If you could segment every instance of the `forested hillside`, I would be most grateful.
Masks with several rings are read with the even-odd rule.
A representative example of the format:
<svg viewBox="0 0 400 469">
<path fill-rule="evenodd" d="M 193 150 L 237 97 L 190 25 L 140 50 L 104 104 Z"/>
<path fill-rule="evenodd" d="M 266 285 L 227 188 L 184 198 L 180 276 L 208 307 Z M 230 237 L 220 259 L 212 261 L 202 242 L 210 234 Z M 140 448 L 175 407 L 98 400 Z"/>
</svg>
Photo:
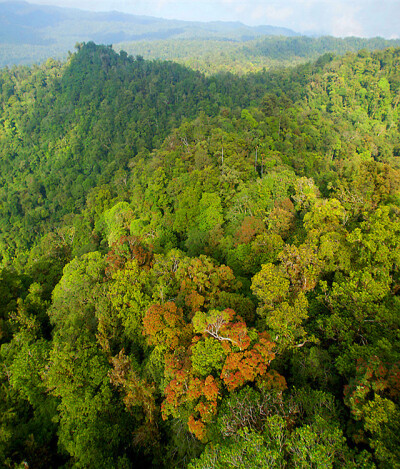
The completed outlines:
<svg viewBox="0 0 400 469">
<path fill-rule="evenodd" d="M 147 62 L 139 57 L 135 59 L 127 57 L 126 53 L 116 54 L 110 48 L 89 43 L 65 65 L 50 60 L 42 67 L 3 69 L 0 78 L 2 101 L 2 127 L 0 172 L 2 180 L 0 187 L 0 256 L 10 259 L 16 250 L 21 254 L 37 236 L 46 232 L 65 215 L 78 212 L 84 207 L 86 198 L 91 189 L 121 176 L 131 163 L 132 155 L 139 159 L 161 144 L 173 128 L 179 126 L 183 119 L 191 120 L 201 112 L 209 116 L 217 115 L 221 107 L 244 107 L 260 102 L 267 88 L 276 87 L 274 75 L 261 74 L 248 76 L 244 81 L 233 75 L 218 75 L 207 79 L 200 74 L 170 62 Z M 279 86 L 293 96 L 299 96 L 302 92 L 300 83 L 291 83 L 291 78 L 304 72 L 297 70 L 287 74 Z"/>
<path fill-rule="evenodd" d="M 40 66 L 0 70 L 0 460 L 6 468 L 265 468 L 400 468 L 400 127 L 400 48 L 369 53 L 365 50 L 339 57 L 327 53 L 312 63 L 288 69 L 239 76 L 228 73 L 207 76 L 171 62 L 149 61 L 91 43 L 81 45 L 65 64 L 50 60 Z"/>
<path fill-rule="evenodd" d="M 400 39 L 366 38 L 351 37 L 343 38 L 337 38 L 329 36 L 321 37 L 293 36 L 295 37 L 265 35 L 257 38 L 243 36 L 241 40 L 220 40 L 211 37 L 200 39 L 187 38 L 158 40 L 146 40 L 126 41 L 115 43 L 113 47 L 118 53 L 121 49 L 133 55 L 140 55 L 147 59 L 171 60 L 209 75 L 219 72 L 231 72 L 242 75 L 246 73 L 298 65 L 313 60 L 326 53 L 343 54 L 364 49 L 370 51 L 400 46 Z"/>
</svg>

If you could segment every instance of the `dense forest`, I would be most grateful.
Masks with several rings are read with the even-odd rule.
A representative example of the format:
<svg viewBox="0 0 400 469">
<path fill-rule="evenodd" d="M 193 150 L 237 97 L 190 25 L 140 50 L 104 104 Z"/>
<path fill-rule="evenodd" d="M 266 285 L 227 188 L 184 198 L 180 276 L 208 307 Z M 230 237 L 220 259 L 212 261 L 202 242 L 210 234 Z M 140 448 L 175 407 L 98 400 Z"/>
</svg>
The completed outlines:
<svg viewBox="0 0 400 469">
<path fill-rule="evenodd" d="M 239 75 L 223 72 L 208 76 L 173 62 L 149 61 L 91 43 L 82 43 L 64 64 L 51 59 L 39 66 L 0 69 L 0 466 L 7 468 L 302 468 L 400 468 L 400 49 L 322 55 L 314 62 L 284 69 Z"/>
<path fill-rule="evenodd" d="M 330 36 L 317 37 L 297 36 L 293 37 L 265 35 L 260 37 L 242 36 L 241 40 L 229 38 L 222 40 L 211 37 L 205 38 L 174 38 L 162 40 L 148 40 L 124 41 L 114 44 L 113 48 L 118 52 L 123 50 L 133 55 L 140 55 L 147 59 L 171 60 L 211 76 L 217 72 L 230 72 L 241 75 L 251 72 L 256 72 L 297 65 L 314 60 L 326 53 L 343 54 L 350 52 L 357 52 L 363 48 L 370 51 L 400 46 L 400 39 L 366 38 L 351 37 L 343 38 L 338 38 Z"/>
</svg>

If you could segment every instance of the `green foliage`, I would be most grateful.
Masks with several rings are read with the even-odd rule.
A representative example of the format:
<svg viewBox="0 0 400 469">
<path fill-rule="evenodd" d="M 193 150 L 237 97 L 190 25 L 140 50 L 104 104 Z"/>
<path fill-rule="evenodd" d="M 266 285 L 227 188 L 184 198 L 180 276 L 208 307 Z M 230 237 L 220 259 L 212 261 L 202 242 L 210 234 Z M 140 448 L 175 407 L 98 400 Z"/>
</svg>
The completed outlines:
<svg viewBox="0 0 400 469">
<path fill-rule="evenodd" d="M 333 400 L 331 396 L 304 390 L 294 393 L 292 402 L 282 400 L 282 396 L 256 391 L 250 388 L 245 388 L 237 394 L 224 401 L 224 410 L 214 428 L 216 444 L 208 444 L 200 457 L 189 465 L 190 468 L 206 468 L 211 464 L 215 467 L 271 467 L 275 468 L 296 467 L 332 468 L 343 464 L 347 467 L 358 467 L 353 455 L 346 445 L 342 430 L 337 425 Z M 363 467 L 374 467 L 371 463 Z M 318 412 L 313 406 L 317 406 Z"/>
<path fill-rule="evenodd" d="M 128 234 L 128 230 L 133 213 L 128 203 L 124 202 L 119 202 L 110 209 L 104 212 L 104 218 L 106 226 L 107 240 L 110 247 L 113 244 L 123 236 Z"/>
<path fill-rule="evenodd" d="M 225 353 L 220 342 L 216 341 L 208 337 L 203 342 L 199 342 L 192 348 L 192 359 L 191 357 L 194 372 L 200 376 L 205 377 L 214 373 L 221 372 Z"/>
<path fill-rule="evenodd" d="M 231 72 L 242 75 L 247 73 L 260 71 L 264 69 L 271 70 L 284 66 L 292 66 L 312 60 L 317 60 L 317 64 L 320 69 L 332 60 L 335 54 L 343 55 L 348 52 L 355 52 L 361 49 L 373 50 L 399 46 L 398 40 L 387 40 L 380 38 L 365 39 L 353 37 L 344 38 L 324 37 L 314 38 L 302 36 L 298 37 L 290 37 L 286 34 L 273 36 L 272 35 L 262 36 L 258 33 L 256 38 L 252 39 L 252 34 L 248 32 L 240 37 L 227 38 L 226 32 L 223 40 L 213 37 L 195 39 L 193 31 L 190 38 L 170 38 L 163 40 L 153 40 L 125 41 L 113 46 L 118 51 L 123 50 L 134 56 L 140 55 L 147 59 L 172 60 L 209 75 L 219 72 Z"/>
<path fill-rule="evenodd" d="M 94 252 L 75 259 L 64 268 L 63 276 L 53 292 L 53 303 L 49 313 L 50 319 L 57 328 L 65 328 L 72 327 L 77 330 L 81 327 L 86 327 L 93 330 L 96 324 L 95 312 L 96 293 L 101 290 L 99 285 L 104 274 L 105 265 L 105 261 L 99 252 Z"/>
<path fill-rule="evenodd" d="M 124 452 L 122 448 L 129 443 L 129 431 L 130 417 L 123 412 L 121 405 L 115 398 L 108 375 L 109 367 L 106 359 L 90 336 L 83 332 L 76 340 L 73 345 L 58 335 L 54 340 L 53 348 L 50 354 L 50 365 L 45 374 L 46 383 L 51 390 L 51 394 L 59 398 L 60 402 L 58 409 L 58 439 L 61 450 L 69 454 L 77 467 L 89 467 L 93 466 L 102 467 L 118 466 L 118 461 L 122 460 Z"/>
<path fill-rule="evenodd" d="M 110 290 L 111 305 L 114 310 L 118 312 L 118 316 L 121 320 L 126 336 L 131 340 L 139 341 L 142 337 L 142 321 L 144 313 L 149 303 L 149 298 L 144 291 L 146 282 L 146 275 L 144 271 L 139 269 L 137 262 L 134 260 L 126 262 L 124 270 L 119 270 L 112 276 L 113 280 Z"/>
</svg>

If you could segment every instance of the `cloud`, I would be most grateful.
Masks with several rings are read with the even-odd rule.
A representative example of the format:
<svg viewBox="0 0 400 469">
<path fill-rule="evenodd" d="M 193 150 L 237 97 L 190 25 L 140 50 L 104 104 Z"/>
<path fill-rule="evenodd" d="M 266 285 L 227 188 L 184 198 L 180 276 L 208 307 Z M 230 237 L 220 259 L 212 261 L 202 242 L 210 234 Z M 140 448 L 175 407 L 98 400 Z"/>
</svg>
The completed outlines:
<svg viewBox="0 0 400 469">
<path fill-rule="evenodd" d="M 348 17 L 347 15 L 344 15 L 335 19 L 333 22 L 331 31 L 334 36 L 341 37 L 351 36 L 364 37 L 365 34 L 362 25 L 353 18 Z"/>
<path fill-rule="evenodd" d="M 359 18 L 361 7 L 348 7 L 347 10 L 341 7 L 342 5 L 338 4 L 340 11 L 336 11 L 332 18 L 331 29 L 331 33 L 335 36 L 341 37 L 350 36 L 356 36 L 363 37 L 365 33 L 364 34 L 364 29 L 361 23 L 357 18 Z"/>
<path fill-rule="evenodd" d="M 158 9 L 163 8 L 167 5 L 175 2 L 171 1 L 172 0 L 157 0 L 156 4 L 156 8 Z"/>
<path fill-rule="evenodd" d="M 299 32 L 313 31 L 339 36 L 354 35 L 373 36 L 380 35 L 384 37 L 398 36 L 400 32 L 399 22 L 400 12 L 400 0 L 243 0 L 96 0 L 31 0 L 27 0 L 33 3 L 58 5 L 68 7 L 75 7 L 88 10 L 116 10 L 132 14 L 147 15 L 168 18 L 202 21 L 218 20 L 225 21 L 240 21 L 246 24 L 254 25 L 267 24 L 290 28 Z"/>
<path fill-rule="evenodd" d="M 262 10 L 263 12 L 263 19 L 268 19 L 271 21 L 282 21 L 286 20 L 291 16 L 292 16 L 294 12 L 293 8 L 285 7 L 276 7 L 272 5 L 265 7 L 259 7 L 261 13 Z"/>
</svg>

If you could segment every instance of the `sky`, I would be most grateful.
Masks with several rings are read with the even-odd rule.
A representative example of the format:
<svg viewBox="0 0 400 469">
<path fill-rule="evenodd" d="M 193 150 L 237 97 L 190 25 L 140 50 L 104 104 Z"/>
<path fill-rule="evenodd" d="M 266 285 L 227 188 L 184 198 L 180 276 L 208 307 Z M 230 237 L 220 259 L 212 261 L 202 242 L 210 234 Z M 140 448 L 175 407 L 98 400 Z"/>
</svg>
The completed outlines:
<svg viewBox="0 0 400 469">
<path fill-rule="evenodd" d="M 133 14 L 146 15 L 172 19 L 207 21 L 217 20 L 226 21 L 240 21 L 249 25 L 269 25 L 286 27 L 301 33 L 318 33 L 329 34 L 340 37 L 348 36 L 400 38 L 400 0 L 28 0 L 29 3 L 53 5 L 77 8 L 94 11 L 107 11 L 114 10 Z"/>
</svg>

